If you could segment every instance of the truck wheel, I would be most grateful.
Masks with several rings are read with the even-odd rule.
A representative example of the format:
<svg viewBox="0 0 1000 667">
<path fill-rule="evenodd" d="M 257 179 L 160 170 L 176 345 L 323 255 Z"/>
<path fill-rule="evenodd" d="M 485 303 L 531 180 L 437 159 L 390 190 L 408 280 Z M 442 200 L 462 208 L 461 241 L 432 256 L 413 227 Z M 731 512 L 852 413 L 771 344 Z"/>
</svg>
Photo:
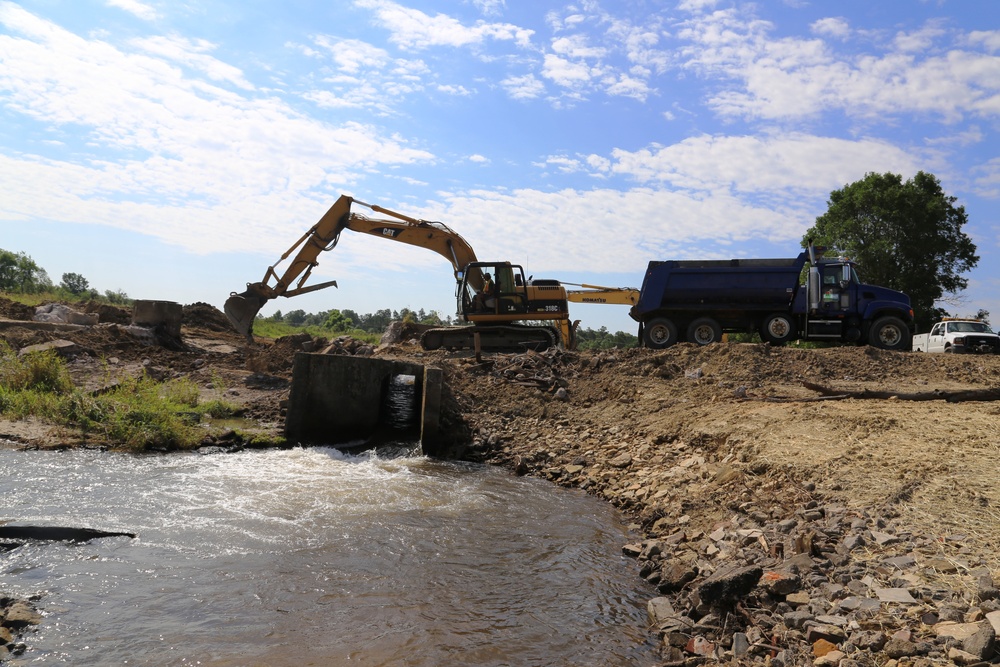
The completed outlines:
<svg viewBox="0 0 1000 667">
<path fill-rule="evenodd" d="M 779 346 L 784 344 L 794 339 L 795 335 L 795 328 L 791 318 L 787 315 L 782 313 L 778 313 L 767 316 L 761 328 L 761 338 L 772 345 Z"/>
<path fill-rule="evenodd" d="M 670 320 L 665 318 L 656 318 L 646 323 L 643 332 L 643 339 L 647 347 L 654 349 L 662 349 L 670 346 L 676 343 L 678 339 L 678 333 L 676 325 Z"/>
<path fill-rule="evenodd" d="M 687 340 L 700 345 L 706 345 L 721 341 L 722 337 L 722 331 L 720 326 L 714 319 L 708 318 L 698 318 L 691 323 L 687 330 Z"/>
<path fill-rule="evenodd" d="M 870 344 L 877 348 L 889 350 L 907 350 L 910 346 L 910 333 L 905 323 L 897 317 L 887 316 L 878 319 L 873 323 L 868 338 Z"/>
</svg>

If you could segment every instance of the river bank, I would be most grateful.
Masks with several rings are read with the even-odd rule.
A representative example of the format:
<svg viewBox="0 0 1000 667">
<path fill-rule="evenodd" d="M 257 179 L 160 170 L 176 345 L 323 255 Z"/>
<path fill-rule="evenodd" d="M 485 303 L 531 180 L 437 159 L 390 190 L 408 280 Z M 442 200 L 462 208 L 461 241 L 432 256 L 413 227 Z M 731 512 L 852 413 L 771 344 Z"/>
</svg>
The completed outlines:
<svg viewBox="0 0 1000 667">
<path fill-rule="evenodd" d="M 661 595 L 649 601 L 650 628 L 661 640 L 664 664 L 878 665 L 983 664 L 996 661 L 995 636 L 1000 620 L 995 580 L 1000 562 L 992 545 L 1000 538 L 995 474 L 998 445 L 993 435 L 1000 411 L 994 403 L 926 400 L 931 392 L 998 387 L 1000 360 L 993 357 L 927 356 L 856 348 L 797 350 L 748 345 L 680 346 L 661 352 L 640 350 L 589 355 L 559 354 L 516 363 L 537 367 L 510 376 L 499 362 L 478 381 L 474 394 L 505 392 L 508 401 L 484 401 L 475 414 L 475 449 L 483 460 L 600 496 L 621 509 L 645 538 L 623 548 Z M 890 391 L 899 395 L 888 399 L 826 398 L 803 386 L 813 381 L 845 391 Z M 548 389 L 526 387 L 523 378 L 547 376 Z"/>
</svg>

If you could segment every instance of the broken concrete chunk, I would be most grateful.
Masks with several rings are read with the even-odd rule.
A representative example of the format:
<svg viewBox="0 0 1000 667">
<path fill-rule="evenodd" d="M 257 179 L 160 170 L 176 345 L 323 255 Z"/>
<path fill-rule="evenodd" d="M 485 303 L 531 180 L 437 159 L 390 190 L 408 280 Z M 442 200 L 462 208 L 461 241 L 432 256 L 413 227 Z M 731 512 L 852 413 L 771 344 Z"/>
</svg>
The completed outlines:
<svg viewBox="0 0 1000 667">
<path fill-rule="evenodd" d="M 878 599 L 882 602 L 887 602 L 905 604 L 914 604 L 918 601 L 909 593 L 908 589 L 902 588 L 876 588 L 875 593 Z"/>
</svg>

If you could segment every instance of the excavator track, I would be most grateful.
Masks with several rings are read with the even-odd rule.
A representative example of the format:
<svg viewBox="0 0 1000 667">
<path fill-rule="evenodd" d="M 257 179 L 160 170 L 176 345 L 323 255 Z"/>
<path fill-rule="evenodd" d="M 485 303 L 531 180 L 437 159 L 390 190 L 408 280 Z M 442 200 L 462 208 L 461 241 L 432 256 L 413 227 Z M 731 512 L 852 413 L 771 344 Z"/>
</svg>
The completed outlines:
<svg viewBox="0 0 1000 667">
<path fill-rule="evenodd" d="M 541 351 L 557 345 L 558 335 L 555 328 L 544 326 L 500 325 L 475 325 L 469 326 L 442 327 L 426 330 L 421 337 L 421 344 L 424 350 L 436 350 L 442 348 L 451 350 L 475 348 L 475 334 L 479 334 L 481 350 L 485 352 L 523 352 L 527 350 Z"/>
</svg>

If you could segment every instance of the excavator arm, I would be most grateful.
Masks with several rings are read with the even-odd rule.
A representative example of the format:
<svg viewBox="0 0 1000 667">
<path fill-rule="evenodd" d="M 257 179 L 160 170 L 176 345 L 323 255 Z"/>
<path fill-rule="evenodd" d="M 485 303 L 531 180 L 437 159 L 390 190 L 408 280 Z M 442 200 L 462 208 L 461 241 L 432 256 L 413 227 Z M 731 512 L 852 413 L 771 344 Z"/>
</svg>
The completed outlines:
<svg viewBox="0 0 1000 667">
<path fill-rule="evenodd" d="M 241 293 L 231 293 L 224 306 L 225 314 L 235 329 L 252 341 L 252 327 L 257 314 L 267 301 L 279 296 L 290 297 L 337 285 L 335 280 L 308 286 L 305 284 L 318 261 L 319 254 L 335 247 L 344 228 L 432 250 L 445 257 L 452 265 L 456 280 L 460 281 L 465 267 L 476 260 L 475 252 L 461 236 L 441 223 L 415 219 L 376 205 L 367 204 L 342 194 L 321 219 L 315 224 L 265 272 L 264 278 L 259 282 L 247 284 L 247 289 Z M 353 202 L 377 212 L 392 216 L 395 220 L 370 218 L 350 211 Z M 298 250 L 280 277 L 276 267 Z"/>
<path fill-rule="evenodd" d="M 618 288 L 597 286 L 593 285 L 568 283 L 563 284 L 585 288 L 581 290 L 567 290 L 567 300 L 571 302 L 582 303 L 636 305 L 640 290 L 635 288 Z"/>
</svg>

